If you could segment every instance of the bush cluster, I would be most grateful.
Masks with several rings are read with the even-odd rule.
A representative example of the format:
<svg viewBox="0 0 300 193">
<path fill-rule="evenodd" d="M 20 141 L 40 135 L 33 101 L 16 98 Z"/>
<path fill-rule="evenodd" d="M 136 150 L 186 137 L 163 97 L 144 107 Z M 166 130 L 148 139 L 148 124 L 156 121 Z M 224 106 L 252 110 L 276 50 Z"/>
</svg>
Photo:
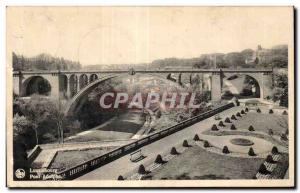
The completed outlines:
<svg viewBox="0 0 300 193">
<path fill-rule="evenodd" d="M 205 140 L 204 142 L 204 146 L 205 148 L 210 147 L 210 146 L 209 142 Z"/>
<path fill-rule="evenodd" d="M 250 125 L 248 129 L 250 131 L 255 131 L 254 127 L 251 125 Z"/>
<path fill-rule="evenodd" d="M 232 130 L 236 130 L 237 129 L 233 123 L 230 128 Z"/>
<path fill-rule="evenodd" d="M 215 124 L 214 124 L 211 129 L 213 131 L 218 131 L 219 130 Z"/>
<path fill-rule="evenodd" d="M 189 145 L 187 141 L 188 140 L 184 140 L 182 146 L 185 147 L 189 147 Z"/>
<path fill-rule="evenodd" d="M 225 120 L 226 123 L 231 123 L 231 122 L 228 116 Z"/>
<path fill-rule="evenodd" d="M 194 138 L 192 139 L 195 141 L 200 141 L 200 139 L 198 135 L 199 134 L 195 134 Z"/>
<path fill-rule="evenodd" d="M 218 125 L 222 127 L 224 127 L 225 126 L 223 122 L 224 121 L 220 121 Z"/>
<path fill-rule="evenodd" d="M 170 153 L 172 155 L 177 155 L 178 153 L 175 147 L 172 147 Z"/>
<path fill-rule="evenodd" d="M 222 152 L 225 154 L 229 154 L 230 152 L 227 146 L 224 146 Z"/>
<path fill-rule="evenodd" d="M 256 156 L 256 155 L 252 147 L 250 147 L 248 153 L 249 156 Z"/>
</svg>

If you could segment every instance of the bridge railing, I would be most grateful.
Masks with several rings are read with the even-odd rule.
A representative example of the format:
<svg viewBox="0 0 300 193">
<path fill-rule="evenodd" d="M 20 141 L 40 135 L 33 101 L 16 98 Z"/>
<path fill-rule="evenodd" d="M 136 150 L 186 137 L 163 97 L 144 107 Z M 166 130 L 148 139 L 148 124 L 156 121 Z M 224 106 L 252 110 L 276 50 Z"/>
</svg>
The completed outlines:
<svg viewBox="0 0 300 193">
<path fill-rule="evenodd" d="M 136 141 L 125 145 L 118 148 L 112 151 L 106 153 L 98 157 L 82 163 L 58 173 L 62 178 L 64 180 L 71 180 L 83 175 L 93 170 L 117 159 L 144 146 L 160 139 L 176 132 L 207 118 L 208 118 L 216 114 L 233 107 L 234 105 L 232 102 L 212 110 L 205 112 L 201 114 L 188 119 L 177 124 L 147 136 Z"/>
</svg>

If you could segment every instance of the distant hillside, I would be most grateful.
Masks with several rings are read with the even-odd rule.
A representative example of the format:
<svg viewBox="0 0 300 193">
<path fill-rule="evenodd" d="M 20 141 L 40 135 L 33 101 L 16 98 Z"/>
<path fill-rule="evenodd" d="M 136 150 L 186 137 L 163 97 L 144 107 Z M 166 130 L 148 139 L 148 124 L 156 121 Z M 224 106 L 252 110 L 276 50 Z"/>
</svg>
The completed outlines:
<svg viewBox="0 0 300 193">
<path fill-rule="evenodd" d="M 260 46 L 258 46 L 257 50 L 247 49 L 240 52 L 233 52 L 225 54 L 223 53 L 219 53 L 203 54 L 196 58 L 186 59 L 170 58 L 155 60 L 150 64 L 151 67 L 156 68 L 166 69 L 171 68 L 212 68 L 257 68 L 261 67 L 268 68 L 274 67 L 275 68 L 286 68 L 288 63 L 288 49 L 287 45 L 278 45 L 269 49 L 265 49 Z"/>
<path fill-rule="evenodd" d="M 287 68 L 288 62 L 288 45 L 276 45 L 269 49 L 263 48 L 259 45 L 256 50 L 248 49 L 242 50 L 241 52 L 221 53 L 202 54 L 198 57 L 185 59 L 175 58 L 168 58 L 155 60 L 150 63 L 132 64 L 117 64 L 95 65 L 87 65 L 82 67 L 83 69 L 88 70 L 124 69 L 128 69 L 132 67 L 139 70 L 152 69 L 157 69 L 196 68 L 202 68 L 206 69 L 213 68 L 281 68 Z M 26 70 L 30 71 L 35 70 L 76 70 L 81 69 L 81 63 L 56 57 L 46 54 L 41 54 L 35 57 L 28 58 L 21 55 L 17 55 L 13 52 L 13 66 L 14 70 Z"/>
<path fill-rule="evenodd" d="M 79 62 L 75 62 L 70 60 L 63 59 L 65 58 L 54 57 L 48 54 L 44 54 L 44 53 L 34 57 L 25 57 L 22 55 L 18 55 L 13 52 L 12 54 L 13 56 L 13 67 L 14 71 L 22 70 L 24 71 L 45 70 L 76 70 L 81 68 L 81 64 Z"/>
</svg>

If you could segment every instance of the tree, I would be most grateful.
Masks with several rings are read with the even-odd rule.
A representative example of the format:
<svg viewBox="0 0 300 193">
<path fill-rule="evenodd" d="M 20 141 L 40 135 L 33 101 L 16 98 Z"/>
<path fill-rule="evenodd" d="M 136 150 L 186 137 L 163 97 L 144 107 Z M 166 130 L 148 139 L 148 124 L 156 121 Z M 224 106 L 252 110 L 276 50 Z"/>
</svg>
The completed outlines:
<svg viewBox="0 0 300 193">
<path fill-rule="evenodd" d="M 39 143 L 39 129 L 44 121 L 48 120 L 50 116 L 49 112 L 50 111 L 46 109 L 52 106 L 44 99 L 44 101 L 40 96 L 36 95 L 32 95 L 31 100 L 25 103 L 23 103 L 22 112 L 27 119 L 30 122 L 35 133 L 36 145 L 40 144 Z"/>
<path fill-rule="evenodd" d="M 278 73 L 274 75 L 274 87 L 272 95 L 272 99 L 274 102 L 279 101 L 279 105 L 283 106 L 288 107 L 288 79 L 287 74 L 283 73 Z"/>
<path fill-rule="evenodd" d="M 19 116 L 19 114 L 16 114 L 13 119 L 13 165 L 14 171 L 15 171 L 20 168 L 25 170 L 27 171 L 29 167 L 29 164 L 27 158 L 27 148 L 28 144 L 26 142 L 26 135 L 29 131 L 31 129 L 31 125 L 29 121 L 23 116 Z"/>
<path fill-rule="evenodd" d="M 65 117 L 64 112 L 62 106 L 66 105 L 61 101 L 56 101 L 52 100 L 51 102 L 52 104 L 49 108 L 49 118 L 53 120 L 56 124 L 57 125 L 58 139 L 60 143 L 63 143 L 64 141 L 64 123 Z"/>
<path fill-rule="evenodd" d="M 47 99 L 43 98 L 38 95 L 32 95 L 31 100 L 24 102 L 19 104 L 22 113 L 30 123 L 31 127 L 34 131 L 36 141 L 36 145 L 42 142 L 39 136 L 48 136 L 48 139 L 51 133 L 52 137 L 54 133 L 57 133 L 58 142 L 63 144 L 64 130 L 64 125 L 66 121 L 64 114 L 63 108 L 62 108 L 65 104 L 62 102 L 51 99 Z M 49 135 L 44 135 L 47 134 Z"/>
</svg>

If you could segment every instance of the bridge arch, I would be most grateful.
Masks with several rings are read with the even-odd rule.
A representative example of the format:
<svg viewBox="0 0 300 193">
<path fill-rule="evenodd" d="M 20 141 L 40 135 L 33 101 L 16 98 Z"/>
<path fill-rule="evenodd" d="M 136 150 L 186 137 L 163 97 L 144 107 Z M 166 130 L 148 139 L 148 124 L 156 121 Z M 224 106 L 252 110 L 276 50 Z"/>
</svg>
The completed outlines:
<svg viewBox="0 0 300 193">
<path fill-rule="evenodd" d="M 80 74 L 79 81 L 79 88 L 81 89 L 85 87 L 87 84 L 88 86 L 88 76 L 86 74 L 82 74 L 81 76 Z"/>
<path fill-rule="evenodd" d="M 89 78 L 89 83 L 90 83 L 98 79 L 98 75 L 96 74 L 91 74 Z"/>
<path fill-rule="evenodd" d="M 226 98 L 230 97 L 237 96 L 240 98 L 250 98 L 248 97 L 255 98 L 261 98 L 262 96 L 262 91 L 263 87 L 261 79 L 261 77 L 253 74 L 246 74 L 242 73 L 244 74 L 229 74 L 224 76 L 223 78 L 222 85 L 223 89 L 226 88 L 223 92 L 222 98 Z M 241 77 L 245 79 L 243 80 L 235 80 L 238 78 L 240 79 Z"/>
<path fill-rule="evenodd" d="M 51 85 L 49 81 L 43 77 L 41 76 L 32 76 L 28 78 L 23 82 L 21 93 L 21 96 L 29 96 L 33 94 L 36 94 L 48 96 L 51 94 Z"/>
<path fill-rule="evenodd" d="M 71 112 L 77 107 L 80 100 L 85 94 L 91 91 L 96 87 L 102 82 L 106 81 L 112 78 L 117 77 L 117 75 L 110 75 L 106 76 L 96 80 L 77 92 L 70 101 L 69 101 L 67 106 L 65 110 L 65 115 L 70 115 L 70 111 Z"/>
</svg>

